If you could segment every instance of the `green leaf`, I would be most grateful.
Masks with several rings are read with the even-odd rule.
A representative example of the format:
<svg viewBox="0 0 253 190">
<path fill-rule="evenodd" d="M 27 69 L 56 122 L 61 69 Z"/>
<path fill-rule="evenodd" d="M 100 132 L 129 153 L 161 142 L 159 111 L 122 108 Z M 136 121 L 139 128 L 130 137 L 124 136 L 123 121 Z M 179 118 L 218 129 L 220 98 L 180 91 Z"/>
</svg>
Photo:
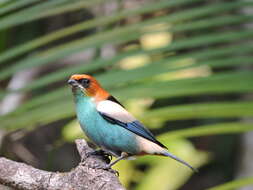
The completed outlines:
<svg viewBox="0 0 253 190">
<path fill-rule="evenodd" d="M 253 87 L 251 81 L 253 80 L 253 76 L 252 72 L 236 72 L 230 73 L 213 75 L 206 77 L 202 77 L 190 78 L 178 80 L 174 80 L 162 82 L 155 82 L 144 84 L 139 84 L 130 86 L 123 88 L 112 90 L 113 94 L 124 99 L 128 97 L 141 98 L 153 97 L 157 98 L 187 96 L 191 95 L 212 94 L 239 93 L 242 92 L 253 92 Z M 150 67 L 150 72 L 144 72 L 140 73 L 143 68 L 141 68 L 132 72 L 128 71 L 131 77 L 131 79 L 128 77 L 120 78 L 120 72 L 114 74 L 114 76 L 110 75 L 110 81 L 117 77 L 119 82 L 130 82 L 130 80 L 137 80 L 139 71 L 141 78 L 147 78 L 153 75 Z M 233 83 L 235 85 L 226 85 L 229 83 Z M 167 72 L 166 71 L 163 67 L 163 71 Z M 162 88 L 164 90 L 158 90 Z"/>
<path fill-rule="evenodd" d="M 30 21 L 47 17 L 52 16 L 70 11 L 79 10 L 83 8 L 87 8 L 95 4 L 96 3 L 103 1 L 101 0 L 93 0 L 92 2 L 88 1 L 77 1 L 61 6 L 60 5 L 64 4 L 70 1 L 66 0 L 55 0 L 53 1 L 49 1 L 43 2 L 23 10 L 18 11 L 14 13 L 9 16 L 3 17 L 0 21 L 0 30 L 18 25 L 19 24 L 23 24 Z"/>
<path fill-rule="evenodd" d="M 60 48 L 56 48 L 55 51 L 52 50 L 45 52 L 24 60 L 12 66 L 11 66 L 0 75 L 0 79 L 3 79 L 20 70 L 30 68 L 34 66 L 35 63 L 38 66 L 46 63 L 50 61 L 54 61 L 58 58 L 64 57 L 70 53 L 77 52 L 81 50 L 81 49 L 85 49 L 89 47 L 95 47 L 104 44 L 106 39 L 107 42 L 112 40 L 116 37 L 122 37 L 130 32 L 133 32 L 129 26 L 128 30 L 123 32 L 123 31 L 117 29 L 113 32 L 103 33 L 104 34 L 97 33 L 99 34 L 94 35 L 90 38 L 85 38 L 85 40 L 80 40 L 70 43 L 73 44 L 66 47 L 64 45 Z M 185 40 L 178 41 L 173 43 L 169 46 L 167 50 L 173 51 L 182 49 L 183 48 L 191 48 L 206 44 L 214 44 L 228 42 L 236 40 L 248 39 L 248 38 L 253 36 L 252 30 L 247 31 L 241 31 L 222 33 L 223 34 L 218 33 L 210 34 Z M 126 38 L 124 40 L 120 38 L 119 43 L 130 39 Z M 133 37 L 139 36 L 139 34 L 134 34 Z M 135 30 L 135 27 L 132 29 Z"/>
<path fill-rule="evenodd" d="M 8 12 L 12 11 L 16 9 L 21 8 L 25 6 L 29 5 L 35 2 L 40 1 L 38 0 L 24 0 L 20 1 L 17 1 L 8 3 L 6 6 L 2 7 L 1 7 L 0 11 L 0 15 L 5 14 Z"/>
<path fill-rule="evenodd" d="M 40 38 L 34 40 L 23 45 L 18 46 L 12 49 L 5 52 L 4 54 L 0 55 L 0 63 L 5 61 L 15 56 L 19 55 L 28 51 L 34 49 L 63 37 L 67 36 L 71 34 L 76 33 L 80 31 L 90 29 L 99 26 L 101 26 L 115 22 L 125 18 L 128 16 L 133 16 L 135 15 L 147 13 L 167 7 L 167 8 L 182 4 L 187 4 L 192 3 L 200 0 L 188 1 L 183 0 L 179 0 L 177 1 L 162 1 L 159 3 L 153 3 L 142 6 L 144 7 L 134 9 L 132 10 L 126 10 L 107 17 L 99 17 L 82 23 L 76 24 L 73 26 L 67 27 L 58 31 L 52 33 Z M 23 20 L 26 21 L 28 20 Z"/>
<path fill-rule="evenodd" d="M 224 118 L 239 117 L 243 116 L 247 117 L 253 116 L 253 109 L 252 111 L 253 102 L 251 101 L 237 101 L 239 102 L 232 101 L 234 102 L 230 102 L 208 103 L 199 103 L 184 105 L 170 106 L 163 108 L 158 108 L 152 111 L 144 112 L 146 113 L 142 116 L 143 120 L 145 118 L 158 118 L 161 120 L 180 120 L 184 119 L 203 118 Z"/>
<path fill-rule="evenodd" d="M 167 133 L 165 133 L 159 136 L 159 140 L 164 141 L 172 140 L 176 138 L 185 138 L 202 136 L 211 135 L 230 134 L 238 133 L 242 133 L 246 132 L 251 131 L 253 130 L 253 125 L 252 123 L 234 122 L 228 122 L 226 123 L 221 123 L 206 125 L 196 127 L 192 127 L 188 129 L 183 129 L 171 131 Z"/>
<path fill-rule="evenodd" d="M 196 8 L 195 10 L 186 11 L 172 15 L 168 17 L 167 21 L 174 22 L 179 20 L 188 19 L 204 16 L 210 14 L 221 11 L 228 10 L 240 7 L 243 3 L 240 4 L 236 3 L 229 3 L 225 6 L 221 6 L 220 4 L 208 7 L 204 7 L 203 9 Z M 58 56 L 50 58 L 50 54 L 46 54 L 46 52 L 37 56 L 34 56 L 33 63 L 30 63 L 30 65 L 39 65 L 44 64 L 50 61 L 53 61 L 62 57 L 70 54 L 74 51 L 77 52 L 81 50 L 81 48 L 85 48 L 86 39 L 78 40 L 78 44 L 73 42 L 69 43 L 68 48 L 63 52 L 64 48 L 56 48 Z M 138 38 L 141 34 L 140 32 L 141 28 L 148 24 L 156 23 L 162 19 L 159 18 L 157 19 L 152 19 L 148 21 L 132 25 L 133 26 L 122 27 L 114 31 L 115 33 L 112 31 L 108 33 L 109 37 L 103 31 L 103 36 L 105 37 L 100 40 L 110 39 L 110 36 L 115 38 L 115 35 L 119 34 L 118 38 L 122 38 L 122 37 L 130 34 L 131 33 L 138 33 L 127 39 L 134 39 Z M 65 35 L 77 30 L 71 27 L 69 31 L 62 31 L 62 33 L 56 33 L 56 34 L 40 40 L 41 41 L 34 41 L 34 43 L 27 45 L 26 48 L 20 47 L 9 54 L 7 53 L 0 57 L 0 60 L 7 60 L 10 56 L 14 56 L 17 52 L 19 54 L 20 52 L 24 53 L 26 49 L 28 50 L 35 47 L 39 45 L 43 45 L 44 41 L 49 42 L 55 39 L 58 39 L 57 35 Z M 24 65 L 22 62 L 17 64 L 20 65 L 20 64 L 23 66 L 18 66 L 12 73 L 21 68 L 30 68 L 26 66 L 29 59 L 24 61 Z M 219 39 L 227 41 L 227 37 L 231 37 L 232 33 L 221 36 L 217 36 L 216 40 L 220 40 Z M 252 35 L 252 32 L 249 31 L 247 34 L 238 34 L 238 32 L 234 33 L 235 37 L 237 36 L 243 38 L 244 35 Z M 97 34 L 90 39 L 97 39 L 101 35 Z M 179 46 L 183 46 L 180 43 L 175 45 L 177 50 Z M 87 25 L 86 21 L 83 25 L 87 29 Z M 96 45 L 89 44 L 90 47 L 96 47 Z M 188 41 L 188 43 L 195 43 L 194 38 L 193 42 Z M 170 49 L 174 50 L 175 48 L 173 45 Z M 79 25 L 74 26 L 79 30 Z M 210 41 L 215 40 L 211 37 Z M 198 45 L 200 39 L 196 43 Z M 216 33 L 212 36 L 215 37 Z M 125 40 L 121 40 L 122 43 Z M 44 54 L 47 57 L 43 57 Z M 10 72 L 7 76 L 11 74 Z M 82 47 L 75 47 L 80 46 Z M 202 37 L 205 38 L 205 36 Z"/>
<path fill-rule="evenodd" d="M 244 187 L 250 185 L 250 187 L 252 186 L 253 182 L 253 177 L 248 177 L 246 178 L 240 179 L 229 182 L 215 187 L 210 188 L 207 190 L 231 190 L 236 189 L 242 187 Z"/>
</svg>

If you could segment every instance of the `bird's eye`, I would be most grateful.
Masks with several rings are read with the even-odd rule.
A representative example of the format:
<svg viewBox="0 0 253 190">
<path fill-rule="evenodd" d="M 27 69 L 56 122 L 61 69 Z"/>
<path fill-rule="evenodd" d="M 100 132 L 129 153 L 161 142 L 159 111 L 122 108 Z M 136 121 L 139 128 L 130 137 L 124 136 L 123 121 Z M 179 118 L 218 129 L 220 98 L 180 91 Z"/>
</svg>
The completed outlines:
<svg viewBox="0 0 253 190">
<path fill-rule="evenodd" d="M 90 80 L 86 78 L 82 79 L 81 79 L 78 81 L 84 88 L 88 88 L 90 84 Z"/>
</svg>

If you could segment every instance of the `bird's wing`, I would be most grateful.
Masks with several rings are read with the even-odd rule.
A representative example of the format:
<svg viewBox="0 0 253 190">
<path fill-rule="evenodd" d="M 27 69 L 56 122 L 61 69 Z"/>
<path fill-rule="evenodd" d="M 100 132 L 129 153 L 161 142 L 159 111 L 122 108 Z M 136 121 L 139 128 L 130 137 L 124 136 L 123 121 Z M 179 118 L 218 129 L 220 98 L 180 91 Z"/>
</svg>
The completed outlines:
<svg viewBox="0 0 253 190">
<path fill-rule="evenodd" d="M 128 130 L 151 141 L 157 144 L 162 147 L 166 148 L 163 144 L 156 140 L 153 134 L 142 124 L 135 118 L 126 110 L 119 104 L 117 102 L 109 100 L 103 100 L 105 101 L 100 101 L 97 105 L 96 109 L 104 119 L 113 124 L 117 124 L 122 127 L 123 127 Z"/>
</svg>

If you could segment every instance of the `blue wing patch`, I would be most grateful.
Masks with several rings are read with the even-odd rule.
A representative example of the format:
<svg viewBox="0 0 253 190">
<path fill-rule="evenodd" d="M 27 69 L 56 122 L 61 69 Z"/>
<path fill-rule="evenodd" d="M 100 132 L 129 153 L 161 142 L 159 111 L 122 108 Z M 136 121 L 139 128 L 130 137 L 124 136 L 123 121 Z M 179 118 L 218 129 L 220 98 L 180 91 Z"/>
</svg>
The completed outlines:
<svg viewBox="0 0 253 190">
<path fill-rule="evenodd" d="M 155 138 L 153 134 L 147 129 L 138 121 L 137 120 L 132 122 L 126 123 L 120 121 L 111 117 L 107 116 L 107 115 L 100 112 L 99 112 L 102 117 L 107 121 L 113 124 L 117 124 L 122 127 L 123 127 L 128 130 L 136 134 L 153 142 L 164 148 L 168 148 L 165 146 L 157 140 Z"/>
</svg>

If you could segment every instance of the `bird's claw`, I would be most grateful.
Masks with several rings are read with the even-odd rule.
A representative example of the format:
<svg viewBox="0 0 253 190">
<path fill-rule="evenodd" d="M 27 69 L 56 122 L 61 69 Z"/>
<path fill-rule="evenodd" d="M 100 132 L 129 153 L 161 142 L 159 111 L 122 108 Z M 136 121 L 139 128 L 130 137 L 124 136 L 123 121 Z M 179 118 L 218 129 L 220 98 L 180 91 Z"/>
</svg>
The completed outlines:
<svg viewBox="0 0 253 190">
<path fill-rule="evenodd" d="M 94 167 L 97 169 L 102 169 L 110 172 L 118 176 L 119 176 L 119 172 L 111 168 L 111 167 L 109 164 L 105 166 Z"/>
<path fill-rule="evenodd" d="M 87 157 L 95 155 L 95 156 L 99 156 L 102 157 L 104 161 L 108 164 L 111 162 L 112 158 L 112 156 L 108 153 L 103 150 L 96 150 L 98 151 L 93 151 L 88 153 L 87 156 Z"/>
<path fill-rule="evenodd" d="M 107 171 L 109 171 L 119 177 L 119 172 L 118 171 L 111 168 Z"/>
</svg>

